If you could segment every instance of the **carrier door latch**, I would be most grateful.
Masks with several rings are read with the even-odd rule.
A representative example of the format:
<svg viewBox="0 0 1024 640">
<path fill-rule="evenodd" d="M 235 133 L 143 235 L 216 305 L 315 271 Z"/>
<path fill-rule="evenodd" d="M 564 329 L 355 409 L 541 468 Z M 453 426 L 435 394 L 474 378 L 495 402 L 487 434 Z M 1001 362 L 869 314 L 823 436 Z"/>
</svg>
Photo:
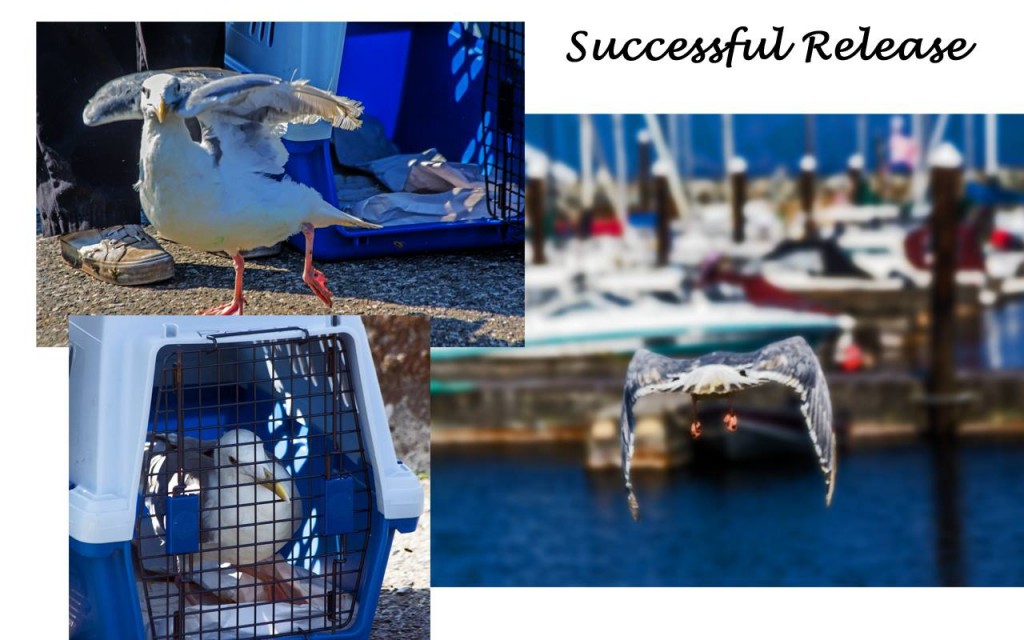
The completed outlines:
<svg viewBox="0 0 1024 640">
<path fill-rule="evenodd" d="M 325 483 L 325 515 L 324 532 L 328 535 L 339 535 L 355 531 L 354 504 L 354 478 L 347 474 L 328 479 Z"/>
<path fill-rule="evenodd" d="M 199 496 L 195 494 L 171 496 L 166 499 L 166 553 L 171 555 L 195 553 L 199 551 Z"/>
</svg>

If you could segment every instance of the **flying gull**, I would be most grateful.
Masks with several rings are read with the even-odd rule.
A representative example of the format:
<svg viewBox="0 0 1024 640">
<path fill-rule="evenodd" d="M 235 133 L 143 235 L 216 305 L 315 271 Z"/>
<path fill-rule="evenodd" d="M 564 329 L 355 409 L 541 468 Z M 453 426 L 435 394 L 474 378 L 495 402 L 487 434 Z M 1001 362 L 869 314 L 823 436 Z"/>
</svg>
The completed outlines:
<svg viewBox="0 0 1024 640">
<path fill-rule="evenodd" d="M 748 353 L 714 352 L 696 359 L 673 359 L 642 349 L 636 352 L 629 365 L 625 381 L 620 428 L 623 469 L 628 502 L 633 519 L 639 520 L 639 507 L 633 490 L 630 473 L 635 437 L 635 423 L 633 407 L 638 398 L 657 392 L 679 392 L 691 394 L 695 413 L 690 434 L 695 438 L 701 435 L 701 426 L 696 411 L 698 399 L 730 395 L 735 392 L 774 382 L 790 387 L 799 397 L 801 410 L 824 475 L 827 507 L 831 503 L 836 473 L 836 443 L 833 431 L 831 403 L 826 380 L 814 352 L 802 337 L 793 337 L 770 344 L 759 350 Z M 731 407 L 725 415 L 725 426 L 731 431 L 738 429 L 738 417 Z"/>
<path fill-rule="evenodd" d="M 329 307 L 333 297 L 326 285 L 326 276 L 312 265 L 313 229 L 336 225 L 369 228 L 380 228 L 334 208 L 313 189 L 283 176 L 288 153 L 280 139 L 288 124 L 308 124 L 323 120 L 348 131 L 361 126 L 362 104 L 311 86 L 304 80 L 286 81 L 266 74 L 238 74 L 221 69 L 199 68 L 138 73 L 116 78 L 100 88 L 84 109 L 83 121 L 91 126 L 127 119 L 143 119 L 139 180 L 136 185 L 145 214 L 165 237 L 199 250 L 228 253 L 234 262 L 236 275 L 232 301 L 205 312 L 211 314 L 242 314 L 245 301 L 242 291 L 244 261 L 240 252 L 273 244 L 301 231 L 306 241 L 303 281 Z M 192 141 L 186 122 L 188 118 L 197 118 L 201 128 L 201 142 Z"/>
</svg>

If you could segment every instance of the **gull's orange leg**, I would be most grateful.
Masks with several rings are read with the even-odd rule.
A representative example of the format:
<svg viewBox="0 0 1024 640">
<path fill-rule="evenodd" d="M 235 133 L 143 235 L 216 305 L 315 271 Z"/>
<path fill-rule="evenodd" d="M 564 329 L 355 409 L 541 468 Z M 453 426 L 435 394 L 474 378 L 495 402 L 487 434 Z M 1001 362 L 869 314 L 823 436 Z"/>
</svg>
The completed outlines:
<svg viewBox="0 0 1024 640">
<path fill-rule="evenodd" d="M 246 302 L 242 292 L 244 265 L 244 260 L 239 252 L 232 256 L 235 270 L 235 284 L 232 302 L 214 307 L 204 312 L 200 312 L 200 315 L 243 315 L 243 307 Z"/>
<path fill-rule="evenodd" d="M 312 251 L 314 236 L 314 229 L 312 225 L 308 223 L 303 223 L 302 227 L 302 231 L 305 238 L 305 261 L 302 279 L 310 288 L 317 297 L 328 307 L 332 307 L 332 293 L 326 288 L 326 276 L 320 271 L 314 268 L 312 264 Z"/>
<path fill-rule="evenodd" d="M 272 565 L 262 564 L 255 567 L 238 568 L 241 570 L 265 582 L 264 587 L 270 602 L 284 602 L 296 604 L 305 604 L 307 595 L 298 583 L 294 581 L 293 576 L 282 567 L 283 560 L 275 558 Z"/>
<path fill-rule="evenodd" d="M 693 409 L 693 421 L 691 424 L 691 436 L 695 439 L 701 437 L 702 429 L 698 416 L 697 400 L 695 396 L 691 396 Z"/>
</svg>

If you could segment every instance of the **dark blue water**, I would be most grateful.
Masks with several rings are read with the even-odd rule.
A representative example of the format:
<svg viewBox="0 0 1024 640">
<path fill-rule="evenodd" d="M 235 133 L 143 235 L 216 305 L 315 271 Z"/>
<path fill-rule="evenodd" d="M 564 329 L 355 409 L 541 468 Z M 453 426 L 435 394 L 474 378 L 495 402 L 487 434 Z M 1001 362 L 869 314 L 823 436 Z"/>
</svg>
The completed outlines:
<svg viewBox="0 0 1024 640">
<path fill-rule="evenodd" d="M 672 473 L 639 473 L 636 483 L 643 519 L 635 524 L 629 515 L 619 474 L 585 472 L 580 447 L 446 452 L 438 447 L 433 453 L 432 582 L 435 586 L 579 586 L 630 585 L 703 586 L 865 585 L 924 586 L 943 583 L 937 558 L 937 514 L 931 455 L 927 446 L 915 446 L 852 452 L 841 458 L 833 507 L 824 508 L 822 479 L 813 464 L 687 469 Z M 963 582 L 970 585 L 1024 585 L 1024 443 L 963 445 L 957 455 L 959 483 L 955 496 L 960 533 L 959 558 Z"/>
</svg>

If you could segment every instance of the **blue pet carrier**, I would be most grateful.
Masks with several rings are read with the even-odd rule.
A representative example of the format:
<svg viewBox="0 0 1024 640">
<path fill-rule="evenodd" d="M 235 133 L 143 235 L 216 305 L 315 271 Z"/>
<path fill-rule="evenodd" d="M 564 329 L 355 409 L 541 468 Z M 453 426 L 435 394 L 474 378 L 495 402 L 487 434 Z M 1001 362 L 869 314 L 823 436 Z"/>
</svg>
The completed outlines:
<svg viewBox="0 0 1024 640">
<path fill-rule="evenodd" d="M 524 204 L 524 122 L 523 23 L 232 23 L 227 24 L 226 66 L 240 71 L 270 73 L 280 77 L 307 79 L 314 85 L 360 101 L 399 150 L 415 153 L 434 148 L 452 162 L 480 164 L 486 183 L 486 216 L 463 220 L 390 225 L 374 230 L 335 227 L 316 230 L 313 255 L 321 261 L 522 244 Z M 290 126 L 284 142 L 291 155 L 285 169 L 292 178 L 316 188 L 329 203 L 338 206 L 332 155 L 332 128 L 322 123 L 315 125 Z M 290 242 L 299 249 L 305 249 L 303 236 L 295 235 Z"/>
<path fill-rule="evenodd" d="M 181 638 L 218 637 L 365 638 L 369 635 L 394 532 L 413 532 L 423 508 L 423 490 L 414 474 L 396 458 L 366 335 L 360 320 L 352 317 L 226 318 L 79 316 L 70 320 L 70 634 L 72 638 Z"/>
</svg>

